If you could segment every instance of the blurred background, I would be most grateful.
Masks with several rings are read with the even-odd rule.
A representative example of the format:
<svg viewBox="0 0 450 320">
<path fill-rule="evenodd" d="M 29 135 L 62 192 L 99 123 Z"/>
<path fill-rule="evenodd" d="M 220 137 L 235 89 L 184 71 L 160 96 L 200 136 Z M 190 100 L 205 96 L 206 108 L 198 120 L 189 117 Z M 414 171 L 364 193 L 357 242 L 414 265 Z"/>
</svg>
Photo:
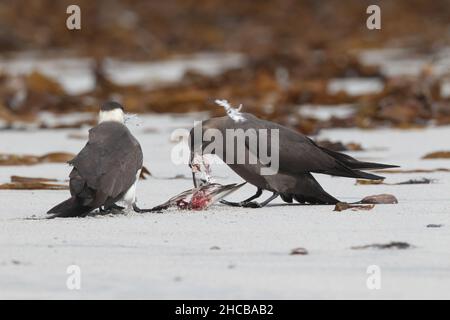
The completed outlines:
<svg viewBox="0 0 450 320">
<path fill-rule="evenodd" d="M 143 298 L 160 299 L 306 299 L 317 298 L 336 299 L 449 298 L 450 276 L 450 192 L 450 0 L 16 0 L 0 0 L 0 298 L 65 299 Z M 213 100 L 226 98 L 234 107 L 242 103 L 244 111 L 277 122 L 311 136 L 319 145 L 354 156 L 357 160 L 397 165 L 401 168 L 375 171 L 386 180 L 340 179 L 321 174 L 313 174 L 325 190 L 342 201 L 353 203 L 367 197 L 393 204 L 349 207 L 344 213 L 333 212 L 333 206 L 283 205 L 281 199 L 266 208 L 237 210 L 218 204 L 207 211 L 191 213 L 175 209 L 163 215 L 106 215 L 94 213 L 93 219 L 45 220 L 47 210 L 68 197 L 70 167 L 67 163 L 86 145 L 89 130 L 96 122 L 99 106 L 108 99 L 122 102 L 130 117 L 127 126 L 142 146 L 145 164 L 137 190 L 138 206 L 151 209 L 193 186 L 186 137 L 196 120 L 226 114 Z M 243 180 L 220 160 L 211 164 L 212 177 L 220 184 L 239 183 Z M 66 266 L 82 266 L 82 290 L 66 290 Z M 75 4 L 81 8 L 81 30 L 67 30 L 67 6 Z M 369 30 L 366 24 L 370 4 L 381 8 L 381 30 Z M 382 267 L 382 290 L 369 290 L 366 279 L 380 273 L 367 267 Z M 248 183 L 226 200 L 241 201 L 256 192 L 254 186 Z M 271 193 L 267 191 L 258 201 L 268 199 Z"/>
<path fill-rule="evenodd" d="M 88 117 L 71 123 L 47 123 L 40 114 L 45 111 L 56 113 L 95 111 L 103 100 L 114 99 L 123 102 L 129 112 L 183 113 L 197 111 L 207 111 L 214 115 L 224 114 L 213 102 L 216 98 L 227 99 L 233 104 L 243 104 L 246 111 L 284 124 L 308 134 L 316 134 L 321 128 L 340 127 L 373 128 L 383 126 L 405 128 L 450 124 L 450 0 L 346 1 L 280 0 L 269 1 L 207 0 L 122 0 L 34 1 L 1 0 L 0 5 L 0 128 L 5 130 L 21 128 L 31 125 L 41 128 L 62 128 L 92 125 L 96 121 Z M 67 30 L 66 25 L 66 7 L 76 3 L 81 9 L 81 30 Z M 381 7 L 381 30 L 368 30 L 366 9 L 372 3 Z"/>
</svg>

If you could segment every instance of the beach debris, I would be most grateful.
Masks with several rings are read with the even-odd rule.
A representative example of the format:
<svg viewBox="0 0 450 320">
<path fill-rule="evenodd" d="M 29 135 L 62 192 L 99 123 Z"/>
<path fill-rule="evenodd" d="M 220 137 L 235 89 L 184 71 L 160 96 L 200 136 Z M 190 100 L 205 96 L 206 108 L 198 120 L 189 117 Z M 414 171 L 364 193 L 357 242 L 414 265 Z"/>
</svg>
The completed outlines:
<svg viewBox="0 0 450 320">
<path fill-rule="evenodd" d="M 355 185 L 375 185 L 386 184 L 383 182 L 385 181 L 381 179 L 379 180 L 374 180 L 360 179 L 356 179 Z"/>
<path fill-rule="evenodd" d="M 323 147 L 337 152 L 350 151 L 362 151 L 364 150 L 361 145 L 362 144 L 351 142 L 349 143 L 335 142 L 328 140 L 320 140 L 315 142 L 321 147 Z"/>
<path fill-rule="evenodd" d="M 31 262 L 18 260 L 19 259 L 13 259 L 10 261 L 12 265 L 19 266 L 28 266 L 32 264 Z"/>
<path fill-rule="evenodd" d="M 450 151 L 439 151 L 435 152 L 429 153 L 423 156 L 422 159 L 450 159 Z"/>
<path fill-rule="evenodd" d="M 395 183 L 395 185 L 402 185 L 419 184 L 429 184 L 434 183 L 438 180 L 435 179 L 423 178 L 419 179 L 411 179 L 403 182 Z"/>
<path fill-rule="evenodd" d="M 434 179 L 425 178 L 421 178 L 419 179 L 411 179 L 409 180 L 396 183 L 387 183 L 383 181 L 385 180 L 371 180 L 357 179 L 355 184 L 358 185 L 376 185 L 380 184 L 387 185 L 402 185 L 423 184 L 429 184 L 434 183 L 438 180 Z"/>
<path fill-rule="evenodd" d="M 342 211 L 350 209 L 353 211 L 366 211 L 371 210 L 376 206 L 373 204 L 366 205 L 358 204 L 352 204 L 344 202 L 338 202 L 335 206 L 334 210 L 333 211 L 341 212 Z"/>
<path fill-rule="evenodd" d="M 13 183 L 8 183 L 0 184 L 0 190 L 65 190 L 69 189 L 68 185 L 57 184 L 44 182 L 15 182 Z"/>
<path fill-rule="evenodd" d="M 142 130 L 142 132 L 145 134 L 155 134 L 160 132 L 161 131 L 157 128 L 153 127 L 147 127 Z"/>
<path fill-rule="evenodd" d="M 65 163 L 73 159 L 75 155 L 71 153 L 61 152 L 51 152 L 53 153 L 48 153 L 41 156 L 31 155 L 2 154 L 0 154 L 0 165 L 3 166 L 32 165 L 44 163 Z"/>
<path fill-rule="evenodd" d="M 66 184 L 55 183 L 58 182 L 65 182 L 67 181 L 62 181 L 55 179 L 34 177 L 12 176 L 10 177 L 11 182 L 9 183 L 0 184 L 0 190 L 64 190 L 68 189 L 68 185 Z"/>
<path fill-rule="evenodd" d="M 390 174 L 401 174 L 406 173 L 404 174 L 415 173 L 427 173 L 446 172 L 450 172 L 450 168 L 436 168 L 434 169 L 413 169 L 405 170 L 401 169 L 383 170 L 385 169 L 379 170 L 374 170 L 373 172 L 379 173 Z"/>
<path fill-rule="evenodd" d="M 45 183 L 50 182 L 58 182 L 58 180 L 56 179 L 47 178 L 35 177 L 30 177 L 16 176 L 14 175 L 10 177 L 11 182 L 14 183 L 20 183 L 37 182 L 41 182 Z"/>
<path fill-rule="evenodd" d="M 91 127 L 96 125 L 97 123 L 97 119 L 86 119 L 88 120 L 83 120 L 75 121 L 71 123 L 60 123 L 52 124 L 42 123 L 39 125 L 39 129 L 51 129 L 49 130 L 58 129 L 77 129 L 85 127 Z M 86 134 L 86 141 L 88 137 Z"/>
<path fill-rule="evenodd" d="M 369 249 L 407 249 L 414 248 L 414 246 L 406 242 L 394 241 L 390 241 L 392 242 L 380 244 L 378 243 L 360 246 L 354 246 L 350 248 L 354 250 Z"/>
<path fill-rule="evenodd" d="M 56 81 L 49 77 L 37 71 L 33 71 L 33 72 L 29 74 L 25 77 L 25 81 L 27 85 L 28 90 L 38 93 L 52 93 L 50 94 L 60 95 L 64 93 L 62 86 Z"/>
<path fill-rule="evenodd" d="M 165 179 L 172 180 L 191 180 L 191 178 L 183 174 L 176 174 L 175 176 L 169 177 Z"/>
<path fill-rule="evenodd" d="M 444 225 L 442 224 L 429 224 L 425 227 L 430 228 L 440 228 Z"/>
<path fill-rule="evenodd" d="M 375 195 L 367 196 L 362 199 L 360 203 L 365 204 L 397 204 L 398 202 L 397 198 L 393 195 L 389 194 L 378 194 L 380 195 Z"/>
<path fill-rule="evenodd" d="M 189 177 L 183 174 L 176 174 L 173 176 L 157 176 L 159 177 L 154 176 L 153 178 L 159 180 L 191 180 L 192 182 L 192 177 Z"/>
<path fill-rule="evenodd" d="M 307 249 L 306 249 L 302 247 L 298 247 L 293 249 L 292 249 L 290 253 L 290 255 L 308 255 L 308 253 Z"/>
<path fill-rule="evenodd" d="M 228 195 L 242 187 L 245 183 L 238 184 L 232 183 L 234 184 L 223 185 L 216 183 L 208 183 L 210 184 L 205 184 L 199 187 L 187 190 L 171 198 L 166 202 L 151 209 L 153 211 L 162 211 L 173 207 L 185 210 L 204 210 Z"/>
<path fill-rule="evenodd" d="M 80 140 L 88 140 L 88 134 L 82 133 L 77 133 L 73 132 L 75 133 L 69 133 L 67 136 L 67 138 L 71 139 Z"/>
</svg>

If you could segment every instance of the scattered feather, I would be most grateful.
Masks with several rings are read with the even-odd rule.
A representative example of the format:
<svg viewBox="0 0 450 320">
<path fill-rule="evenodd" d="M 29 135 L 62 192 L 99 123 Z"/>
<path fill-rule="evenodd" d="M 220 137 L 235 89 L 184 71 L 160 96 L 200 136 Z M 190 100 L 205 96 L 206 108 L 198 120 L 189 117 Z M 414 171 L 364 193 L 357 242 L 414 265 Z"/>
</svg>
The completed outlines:
<svg viewBox="0 0 450 320">
<path fill-rule="evenodd" d="M 225 110 L 227 114 L 230 118 L 236 122 L 242 122 L 246 120 L 245 118 L 240 111 L 242 108 L 242 104 L 240 104 L 238 108 L 233 108 L 229 103 L 227 100 L 215 100 L 215 103 L 223 107 L 224 107 Z"/>
<path fill-rule="evenodd" d="M 86 127 L 92 127 L 96 125 L 98 120 L 94 119 L 89 119 L 87 120 L 83 120 L 77 121 L 70 123 L 59 123 L 53 124 L 41 123 L 39 126 L 40 129 L 54 130 L 55 129 L 76 129 Z"/>
<path fill-rule="evenodd" d="M 128 125 L 136 126 L 140 126 L 142 125 L 142 121 L 141 120 L 137 114 L 127 113 L 124 116 L 124 123 Z"/>
</svg>

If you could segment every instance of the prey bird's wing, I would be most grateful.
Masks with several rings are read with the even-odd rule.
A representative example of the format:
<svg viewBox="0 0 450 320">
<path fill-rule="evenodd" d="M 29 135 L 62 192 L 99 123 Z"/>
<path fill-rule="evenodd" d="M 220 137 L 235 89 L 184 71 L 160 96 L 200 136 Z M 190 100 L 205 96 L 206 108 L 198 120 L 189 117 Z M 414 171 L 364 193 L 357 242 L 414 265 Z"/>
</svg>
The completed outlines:
<svg viewBox="0 0 450 320">
<path fill-rule="evenodd" d="M 95 190 L 95 197 L 90 205 L 95 206 L 100 206 L 104 204 L 107 199 L 115 199 L 124 194 L 134 183 L 137 178 L 138 171 L 142 168 L 143 156 L 141 148 L 138 142 L 125 125 L 114 122 L 104 122 L 89 130 L 89 140 L 85 147 L 79 153 L 70 163 L 76 171 L 78 180 L 73 189 L 71 184 L 71 192 L 77 193 L 80 188 L 80 180 L 85 183 L 89 189 Z"/>
</svg>

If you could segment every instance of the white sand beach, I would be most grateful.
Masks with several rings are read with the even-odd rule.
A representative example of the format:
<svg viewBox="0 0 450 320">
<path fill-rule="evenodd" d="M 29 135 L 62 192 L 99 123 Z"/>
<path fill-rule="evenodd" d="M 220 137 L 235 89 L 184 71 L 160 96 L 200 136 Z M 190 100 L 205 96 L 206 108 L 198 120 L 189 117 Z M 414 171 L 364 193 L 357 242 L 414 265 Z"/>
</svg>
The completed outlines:
<svg viewBox="0 0 450 320">
<path fill-rule="evenodd" d="M 46 210 L 68 197 L 68 191 L 34 191 L 0 190 L 0 299 L 101 299 L 106 298 L 147 299 L 333 299 L 450 298 L 450 173 L 432 173 L 386 174 L 386 183 L 393 183 L 424 177 L 437 180 L 431 184 L 403 185 L 355 185 L 355 180 L 316 175 L 325 190 L 343 201 L 356 201 L 367 195 L 386 193 L 395 195 L 400 203 L 391 205 L 376 205 L 373 210 L 334 212 L 332 206 L 284 205 L 279 199 L 267 207 L 258 209 L 228 207 L 218 204 L 205 211 L 182 211 L 173 209 L 161 214 L 129 214 L 46 220 Z M 367 151 L 349 153 L 359 159 L 400 165 L 404 169 L 450 168 L 449 160 L 420 160 L 428 152 L 449 149 L 450 126 L 418 130 L 379 129 L 375 130 L 341 129 L 323 130 L 319 137 L 337 141 L 361 143 Z M 171 162 L 171 151 L 175 144 L 169 140 L 173 129 L 191 127 L 196 116 L 145 115 L 139 118 L 138 125 L 129 126 L 143 147 L 145 165 L 154 175 L 138 184 L 138 201 L 141 207 L 151 207 L 192 186 L 189 168 L 185 165 L 176 165 Z M 1 133 L 0 152 L 32 154 L 60 151 L 77 153 L 86 141 L 67 137 L 80 130 L 5 131 Z M 8 182 L 11 175 L 66 179 L 71 168 L 66 164 L 43 164 L 32 166 L 16 166 L 0 167 L 0 183 Z M 393 241 L 407 242 L 413 247 L 406 249 L 373 249 L 355 250 L 350 247 Z M 219 182 L 224 184 L 243 181 L 224 165 L 215 165 L 212 170 Z M 69 290 L 66 285 L 69 265 L 78 265 L 81 270 L 81 290 Z M 367 267 L 377 264 L 381 271 L 381 288 L 373 291 L 367 287 Z M 254 193 L 255 187 L 247 185 L 230 197 L 231 200 L 241 200 Z M 307 249 L 308 255 L 290 255 L 291 250 L 300 247 Z M 186 178 L 170 179 L 183 174 Z M 443 225 L 432 228 L 428 224 Z"/>
</svg>

